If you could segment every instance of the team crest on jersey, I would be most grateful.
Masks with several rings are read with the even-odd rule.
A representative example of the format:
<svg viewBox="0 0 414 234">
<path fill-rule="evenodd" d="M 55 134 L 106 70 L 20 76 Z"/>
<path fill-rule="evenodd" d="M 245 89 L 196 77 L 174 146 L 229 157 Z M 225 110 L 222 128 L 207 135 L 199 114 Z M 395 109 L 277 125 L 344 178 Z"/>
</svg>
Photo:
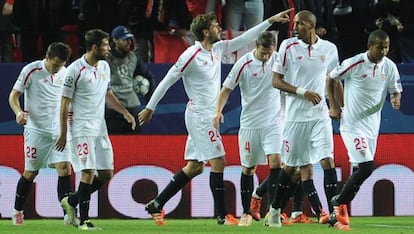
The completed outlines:
<svg viewBox="0 0 414 234">
<path fill-rule="evenodd" d="M 325 55 L 321 55 L 320 58 L 321 62 L 325 62 L 326 58 L 326 56 Z"/>
<path fill-rule="evenodd" d="M 106 80 L 108 78 L 104 75 L 106 74 L 101 74 L 101 80 Z"/>
<path fill-rule="evenodd" d="M 384 81 L 387 79 L 385 74 L 381 74 L 380 77 L 381 80 Z"/>
</svg>

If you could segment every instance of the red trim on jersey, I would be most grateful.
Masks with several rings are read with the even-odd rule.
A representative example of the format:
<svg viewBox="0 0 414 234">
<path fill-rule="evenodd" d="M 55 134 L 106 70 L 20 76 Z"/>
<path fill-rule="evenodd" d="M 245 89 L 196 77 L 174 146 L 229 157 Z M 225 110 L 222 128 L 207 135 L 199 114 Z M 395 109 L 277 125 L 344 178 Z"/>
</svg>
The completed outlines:
<svg viewBox="0 0 414 234">
<path fill-rule="evenodd" d="M 36 68 L 35 68 L 30 71 L 27 75 L 24 80 L 24 85 L 26 85 L 29 79 L 33 72 L 37 71 L 38 69 L 39 71 L 43 69 L 40 67 Z"/>
<path fill-rule="evenodd" d="M 285 66 L 286 64 L 286 60 L 287 52 L 289 48 L 295 45 L 297 45 L 300 43 L 296 41 L 297 42 L 294 42 L 286 46 L 286 48 L 284 56 L 282 65 Z"/>
<path fill-rule="evenodd" d="M 241 67 L 237 75 L 236 82 L 235 80 L 236 84 L 239 80 L 242 72 L 245 67 L 253 61 L 254 60 L 250 60 L 246 62 L 241 66 Z"/>
<path fill-rule="evenodd" d="M 341 76 L 343 75 L 354 67 L 358 65 L 359 64 L 363 63 L 364 61 L 365 60 L 361 60 L 357 62 L 352 64 L 348 67 L 341 73 L 338 75 Z"/>
<path fill-rule="evenodd" d="M 202 49 L 200 47 L 190 58 L 185 64 L 181 70 L 180 72 L 183 72 L 189 64 L 195 57 Z"/>
<path fill-rule="evenodd" d="M 79 74 L 75 81 L 75 88 L 76 86 L 76 85 L 81 75 L 82 71 L 86 70 L 86 67 L 84 66 L 83 65 L 79 71 Z"/>
</svg>

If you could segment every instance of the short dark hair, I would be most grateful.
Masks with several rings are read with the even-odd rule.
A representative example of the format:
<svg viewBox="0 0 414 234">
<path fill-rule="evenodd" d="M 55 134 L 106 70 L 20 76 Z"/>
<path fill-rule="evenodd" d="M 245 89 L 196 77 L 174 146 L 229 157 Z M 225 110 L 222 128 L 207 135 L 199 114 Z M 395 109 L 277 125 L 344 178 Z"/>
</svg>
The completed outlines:
<svg viewBox="0 0 414 234">
<path fill-rule="evenodd" d="M 109 34 L 100 29 L 90 29 L 85 35 L 85 47 L 86 51 L 89 51 L 92 47 L 94 45 L 101 46 L 102 42 L 102 40 L 107 38 L 109 41 Z"/>
<path fill-rule="evenodd" d="M 203 30 L 208 29 L 211 25 L 212 22 L 217 20 L 216 16 L 214 12 L 210 12 L 206 14 L 200 14 L 195 17 L 192 21 L 191 25 L 190 26 L 190 30 L 195 36 L 198 41 L 202 41 L 204 38 Z"/>
<path fill-rule="evenodd" d="M 256 40 L 256 47 L 261 46 L 265 48 L 269 48 L 276 45 L 276 40 L 274 34 L 268 31 L 266 31 L 261 33 L 260 33 Z"/>
<path fill-rule="evenodd" d="M 70 57 L 71 53 L 71 48 L 67 45 L 61 42 L 54 42 L 48 46 L 46 53 L 46 57 L 50 59 L 56 57 L 63 61 L 68 61 Z"/>
<path fill-rule="evenodd" d="M 387 33 L 384 31 L 379 29 L 371 32 L 368 37 L 368 43 L 367 41 L 368 47 L 374 44 L 378 41 L 384 41 L 388 39 L 389 39 L 389 37 Z"/>
</svg>

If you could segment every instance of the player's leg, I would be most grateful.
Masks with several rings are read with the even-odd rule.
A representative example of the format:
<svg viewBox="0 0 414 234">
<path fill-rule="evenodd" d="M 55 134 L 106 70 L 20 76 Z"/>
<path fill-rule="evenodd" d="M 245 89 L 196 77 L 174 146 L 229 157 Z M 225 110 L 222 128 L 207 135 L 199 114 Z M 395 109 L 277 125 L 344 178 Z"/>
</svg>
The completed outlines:
<svg viewBox="0 0 414 234">
<path fill-rule="evenodd" d="M 267 185 L 268 197 L 268 207 L 270 207 L 270 205 L 274 198 L 277 185 L 278 178 L 282 167 L 281 157 L 280 154 L 270 154 L 268 158 L 269 160 L 269 165 L 270 169 L 268 179 Z"/>
<path fill-rule="evenodd" d="M 302 186 L 302 184 L 299 180 L 299 184 L 296 186 L 296 190 L 293 192 L 293 196 L 292 211 L 290 221 L 293 223 L 313 223 L 313 222 L 304 212 L 303 214 L 304 194 Z M 299 172 L 299 178 L 300 176 L 300 170 Z"/>
<path fill-rule="evenodd" d="M 269 195 L 268 204 L 267 208 L 270 207 L 271 201 L 272 203 L 274 197 L 278 179 L 282 167 L 281 152 L 283 139 L 282 141 L 282 132 L 280 124 L 274 124 L 263 129 L 263 146 L 265 154 L 267 157 L 268 163 L 270 168 L 267 185 L 267 190 Z"/>
<path fill-rule="evenodd" d="M 189 131 L 189 135 L 187 138 L 185 149 L 185 159 L 187 162 L 186 166 L 176 173 L 167 186 L 160 192 L 158 196 L 145 205 L 145 209 L 153 218 L 157 225 L 165 225 L 164 217 L 165 215 L 163 208 L 164 205 L 194 177 L 202 173 L 204 169 L 204 162 L 201 158 L 201 152 L 205 148 L 198 149 L 194 139 L 198 140 L 204 138 L 198 131 L 194 131 L 199 123 L 194 121 L 190 118 L 186 123 L 188 127 Z M 193 134 L 194 136 L 190 135 Z"/>
<path fill-rule="evenodd" d="M 272 203 L 269 209 L 269 216 L 268 225 L 271 227 L 281 227 L 282 223 L 280 217 L 282 208 L 286 205 L 284 203 L 287 201 L 286 196 L 290 196 L 291 194 L 289 193 L 291 184 L 291 178 L 295 169 L 296 168 L 285 165 L 280 172 L 278 179 L 277 185 Z"/>
<path fill-rule="evenodd" d="M 240 219 L 239 226 L 250 226 L 252 222 L 252 216 L 250 208 L 250 206 L 252 198 L 252 192 L 254 187 L 253 184 L 253 176 L 256 170 L 256 166 L 249 167 L 243 166 L 240 183 L 241 195 L 242 205 L 243 209 L 243 213 Z"/>
<path fill-rule="evenodd" d="M 31 190 L 34 178 L 35 178 L 38 173 L 38 171 L 29 171 L 25 170 L 19 180 L 17 184 L 15 200 L 14 209 L 12 215 L 12 221 L 14 225 L 23 225 L 24 223 L 24 207 L 27 197 Z"/>
<path fill-rule="evenodd" d="M 225 165 L 225 158 L 223 155 L 222 157 L 214 158 L 209 160 L 211 166 L 210 171 L 210 188 L 213 195 L 215 209 L 217 210 L 217 223 L 227 225 L 238 225 L 238 220 L 232 215 L 227 212 L 225 200 L 225 195 L 224 184 L 223 173 Z"/>
<path fill-rule="evenodd" d="M 305 165 L 301 167 L 301 171 L 302 187 L 304 192 L 307 196 L 313 210 L 316 214 L 318 221 L 318 223 L 322 216 L 323 217 L 329 217 L 329 214 L 324 211 L 321 204 L 318 194 L 314 185 L 313 178 L 313 167 L 310 163 L 310 165 Z"/>
<path fill-rule="evenodd" d="M 348 151 L 348 155 L 354 166 L 358 162 L 358 169 L 348 178 L 339 195 L 334 196 L 331 200 L 334 209 L 329 218 L 329 223 L 334 226 L 340 229 L 349 229 L 349 217 L 347 209 L 347 204 L 354 198 L 363 182 L 371 175 L 374 169 L 374 157 L 377 143 L 376 139 L 370 139 L 357 130 L 354 132 L 341 131 L 341 136 Z"/>
<path fill-rule="evenodd" d="M 12 220 L 14 225 L 24 225 L 24 207 L 27 197 L 30 192 L 32 187 L 33 181 L 37 175 L 40 168 L 47 167 L 48 157 L 50 151 L 53 146 L 49 136 L 42 135 L 35 132 L 29 129 L 24 129 L 24 146 L 25 152 L 24 156 L 25 162 L 25 167 L 24 171 L 17 184 L 14 208 L 12 214 Z"/>
<path fill-rule="evenodd" d="M 320 120 L 315 127 L 315 131 L 320 133 L 315 134 L 315 143 L 318 148 L 314 150 L 320 153 L 316 153 L 322 156 L 320 163 L 324 172 L 324 190 L 327 201 L 328 202 L 329 212 L 333 212 L 333 208 L 330 202 L 333 196 L 337 194 L 337 176 L 335 168 L 333 149 L 333 135 L 332 124 L 330 120 Z M 320 220 L 322 224 L 327 222 L 327 221 L 325 218 Z"/>
<path fill-rule="evenodd" d="M 204 163 L 191 160 L 187 162 L 185 167 L 176 173 L 165 188 L 160 192 L 158 196 L 149 202 L 145 207 L 146 211 L 152 216 L 155 221 L 157 225 L 165 225 L 164 216 L 165 214 L 163 210 L 163 206 L 179 191 L 194 177 L 202 173 L 204 168 Z"/>
<path fill-rule="evenodd" d="M 268 181 L 269 176 L 267 176 L 257 188 L 253 191 L 250 206 L 250 208 L 252 216 L 256 221 L 259 221 L 261 218 L 261 206 L 262 198 L 267 191 L 267 187 Z"/>
<path fill-rule="evenodd" d="M 89 205 L 91 194 L 91 186 L 94 176 L 95 170 L 91 169 L 84 169 L 81 173 L 81 179 L 78 187 L 79 205 L 79 214 L 80 220 L 79 229 L 85 230 L 94 229 L 95 229 L 94 225 L 90 222 L 89 215 Z M 67 213 L 70 217 L 73 217 L 77 214 L 73 214 L 74 210 L 75 209 L 69 208 L 64 206 L 65 209 Z M 64 198 L 61 203 L 64 204 L 65 200 Z"/>
<path fill-rule="evenodd" d="M 329 210 L 330 214 L 333 210 L 333 208 L 329 201 L 337 194 L 337 176 L 335 168 L 335 166 L 333 158 L 327 157 L 329 158 L 322 159 L 320 162 L 322 167 L 324 171 L 324 187 L 326 198 L 328 202 Z"/>
<path fill-rule="evenodd" d="M 342 189 L 340 194 L 332 198 L 331 202 L 334 207 L 334 212 L 337 220 L 343 224 L 348 225 L 349 221 L 347 210 L 345 215 L 344 210 L 347 207 L 345 206 L 354 199 L 364 181 L 371 175 L 374 169 L 374 161 L 367 161 L 369 162 L 358 163 L 359 169 L 349 177 Z"/>
</svg>

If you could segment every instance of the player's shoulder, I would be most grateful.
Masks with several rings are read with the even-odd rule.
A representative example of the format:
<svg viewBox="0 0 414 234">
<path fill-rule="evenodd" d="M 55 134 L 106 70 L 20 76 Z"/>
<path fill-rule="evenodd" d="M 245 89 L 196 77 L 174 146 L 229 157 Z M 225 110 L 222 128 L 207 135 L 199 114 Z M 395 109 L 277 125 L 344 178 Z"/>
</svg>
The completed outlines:
<svg viewBox="0 0 414 234">
<path fill-rule="evenodd" d="M 299 44 L 299 39 L 296 37 L 293 37 L 285 39 L 281 42 L 280 47 L 281 48 L 286 49 L 286 47 L 289 47 L 296 44 Z"/>
<path fill-rule="evenodd" d="M 345 59 L 344 60 L 342 63 L 342 64 L 347 65 L 352 65 L 365 63 L 366 59 L 366 53 L 359 53 L 355 55 Z"/>
<path fill-rule="evenodd" d="M 38 70 L 42 69 L 43 65 L 42 67 L 42 60 L 35 60 L 37 61 L 33 61 L 25 65 L 22 69 L 22 71 L 24 71 L 29 72 L 37 69 Z"/>
</svg>

